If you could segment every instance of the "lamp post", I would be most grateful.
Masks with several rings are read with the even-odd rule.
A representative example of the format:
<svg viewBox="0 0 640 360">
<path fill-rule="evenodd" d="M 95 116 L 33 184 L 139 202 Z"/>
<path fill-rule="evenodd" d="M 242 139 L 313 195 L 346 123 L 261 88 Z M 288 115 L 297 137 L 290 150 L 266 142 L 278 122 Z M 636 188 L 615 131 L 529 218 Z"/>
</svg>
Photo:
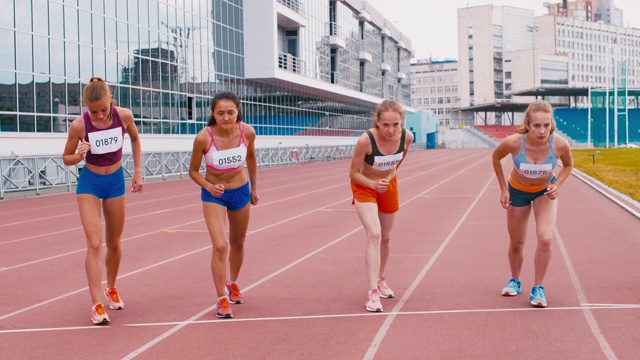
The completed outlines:
<svg viewBox="0 0 640 360">
<path fill-rule="evenodd" d="M 527 31 L 532 33 L 532 69 L 533 71 L 532 76 L 533 80 L 533 84 L 532 88 L 535 89 L 536 87 L 536 82 L 535 75 L 536 71 L 535 50 L 535 34 L 538 30 L 538 26 L 534 24 L 535 25 L 526 25 Z"/>
<path fill-rule="evenodd" d="M 592 106 L 591 97 L 591 86 L 592 78 L 590 75 L 589 79 L 588 88 L 588 108 L 587 129 L 587 148 L 591 148 L 591 110 Z"/>
<path fill-rule="evenodd" d="M 614 48 L 614 53 L 612 58 L 613 62 L 613 79 L 614 101 L 614 148 L 618 148 L 618 70 L 617 65 L 618 61 L 616 55 L 616 48 Z"/>
<path fill-rule="evenodd" d="M 606 60 L 607 64 L 606 69 L 606 99 L 605 134 L 605 148 L 609 148 L 609 110 L 610 106 L 609 95 L 609 77 L 610 73 L 609 66 L 610 60 L 609 55 L 609 51 L 612 47 L 607 47 L 607 51 Z"/>
</svg>

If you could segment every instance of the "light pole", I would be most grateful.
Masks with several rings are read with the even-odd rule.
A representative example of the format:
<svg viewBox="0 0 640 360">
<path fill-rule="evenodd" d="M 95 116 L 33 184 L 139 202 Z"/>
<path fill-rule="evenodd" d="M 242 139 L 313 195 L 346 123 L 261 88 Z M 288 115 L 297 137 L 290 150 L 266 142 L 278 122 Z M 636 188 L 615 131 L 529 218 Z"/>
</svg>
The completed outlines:
<svg viewBox="0 0 640 360">
<path fill-rule="evenodd" d="M 532 33 L 532 69 L 533 71 L 532 76 L 533 80 L 533 84 L 532 88 L 535 89 L 536 87 L 536 82 L 535 75 L 536 71 L 535 50 L 535 34 L 538 30 L 538 26 L 534 24 L 535 25 L 526 25 L 527 31 Z"/>
<path fill-rule="evenodd" d="M 591 86 L 592 78 L 590 75 L 589 79 L 588 88 L 588 109 L 587 130 L 587 148 L 591 148 L 591 110 L 592 106 L 591 97 Z"/>
<path fill-rule="evenodd" d="M 609 95 L 609 79 L 610 71 L 609 66 L 610 60 L 609 55 L 609 51 L 612 47 L 607 47 L 606 58 L 606 64 L 607 62 L 606 71 L 606 99 L 605 134 L 605 148 L 609 148 L 609 110 L 610 106 Z"/>
<path fill-rule="evenodd" d="M 614 148 L 618 148 L 618 71 L 617 64 L 618 60 L 617 59 L 616 48 L 614 48 L 614 53 L 612 58 L 613 62 L 613 79 L 614 101 Z"/>
</svg>

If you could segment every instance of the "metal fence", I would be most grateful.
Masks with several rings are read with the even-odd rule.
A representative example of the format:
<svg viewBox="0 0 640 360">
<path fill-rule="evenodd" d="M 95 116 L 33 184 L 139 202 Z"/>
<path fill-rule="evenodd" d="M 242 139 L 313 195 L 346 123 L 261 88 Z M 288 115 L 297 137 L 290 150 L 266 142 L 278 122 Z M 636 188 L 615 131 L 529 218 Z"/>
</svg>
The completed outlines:
<svg viewBox="0 0 640 360">
<path fill-rule="evenodd" d="M 72 167 L 64 165 L 61 156 L 14 156 L 10 157 L 0 157 L 0 199 L 4 199 L 6 193 L 30 191 L 39 194 L 44 190 L 57 188 L 61 190 L 71 191 L 75 189 L 80 172 L 84 166 L 84 161 Z M 343 146 L 311 146 L 266 148 L 256 149 L 258 168 L 266 168 L 284 166 L 289 166 L 297 164 L 344 159 L 352 157 L 356 145 L 347 145 Z M 153 179 L 182 178 L 188 174 L 191 157 L 191 151 L 186 152 L 160 152 L 143 154 L 142 175 L 145 182 Z M 126 179 L 132 178 L 135 168 L 132 154 L 123 154 L 122 161 Z M 204 171 L 205 167 L 203 162 L 199 170 Z"/>
</svg>

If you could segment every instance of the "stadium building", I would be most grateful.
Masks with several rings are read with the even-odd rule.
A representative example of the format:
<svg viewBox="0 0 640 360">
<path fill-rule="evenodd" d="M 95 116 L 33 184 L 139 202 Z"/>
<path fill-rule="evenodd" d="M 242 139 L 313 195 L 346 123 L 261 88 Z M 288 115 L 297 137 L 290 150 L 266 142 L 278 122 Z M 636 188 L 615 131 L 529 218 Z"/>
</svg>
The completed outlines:
<svg viewBox="0 0 640 360">
<path fill-rule="evenodd" d="M 260 164 L 286 162 L 295 149 L 297 158 L 314 155 L 297 148 L 327 146 L 342 156 L 347 155 L 360 133 L 371 125 L 371 112 L 382 99 L 396 99 L 411 112 L 410 75 L 411 41 L 366 1 L 354 0 L 48 0 L 0 0 L 0 39 L 3 55 L 0 59 L 0 150 L 3 192 L 41 186 L 69 185 L 75 182 L 76 171 L 62 166 L 61 155 L 70 122 L 84 111 L 81 95 L 83 87 L 92 76 L 100 76 L 108 83 L 119 106 L 131 109 L 142 138 L 145 176 L 152 177 L 185 172 L 194 135 L 206 124 L 211 97 L 219 90 L 237 91 L 243 102 L 244 120 L 256 128 Z M 125 169 L 133 162 L 124 158 Z"/>
</svg>

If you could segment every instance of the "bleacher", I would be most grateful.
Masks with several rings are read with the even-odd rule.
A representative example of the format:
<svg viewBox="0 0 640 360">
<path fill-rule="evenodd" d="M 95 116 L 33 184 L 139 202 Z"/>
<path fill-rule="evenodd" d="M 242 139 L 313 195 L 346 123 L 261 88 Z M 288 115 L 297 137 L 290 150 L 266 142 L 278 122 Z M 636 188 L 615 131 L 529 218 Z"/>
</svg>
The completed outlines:
<svg viewBox="0 0 640 360">
<path fill-rule="evenodd" d="M 588 109 L 562 108 L 556 108 L 554 111 L 554 117 L 558 129 L 576 142 L 586 144 L 588 136 L 588 128 L 587 123 Z M 591 136 L 593 143 L 597 147 L 606 145 L 606 109 L 600 108 L 593 108 L 591 111 L 592 124 L 591 125 Z M 628 119 L 629 143 L 636 143 L 640 142 L 640 109 L 628 109 Z M 618 125 L 618 143 L 625 143 L 627 135 L 626 131 L 627 123 L 623 117 L 619 116 Z M 615 134 L 614 119 L 614 111 L 610 108 L 609 119 L 609 143 L 613 142 Z"/>
<path fill-rule="evenodd" d="M 506 137 L 510 135 L 515 133 L 519 126 L 520 125 L 475 125 L 474 127 L 478 130 L 484 133 L 494 139 L 500 141 Z"/>
</svg>

